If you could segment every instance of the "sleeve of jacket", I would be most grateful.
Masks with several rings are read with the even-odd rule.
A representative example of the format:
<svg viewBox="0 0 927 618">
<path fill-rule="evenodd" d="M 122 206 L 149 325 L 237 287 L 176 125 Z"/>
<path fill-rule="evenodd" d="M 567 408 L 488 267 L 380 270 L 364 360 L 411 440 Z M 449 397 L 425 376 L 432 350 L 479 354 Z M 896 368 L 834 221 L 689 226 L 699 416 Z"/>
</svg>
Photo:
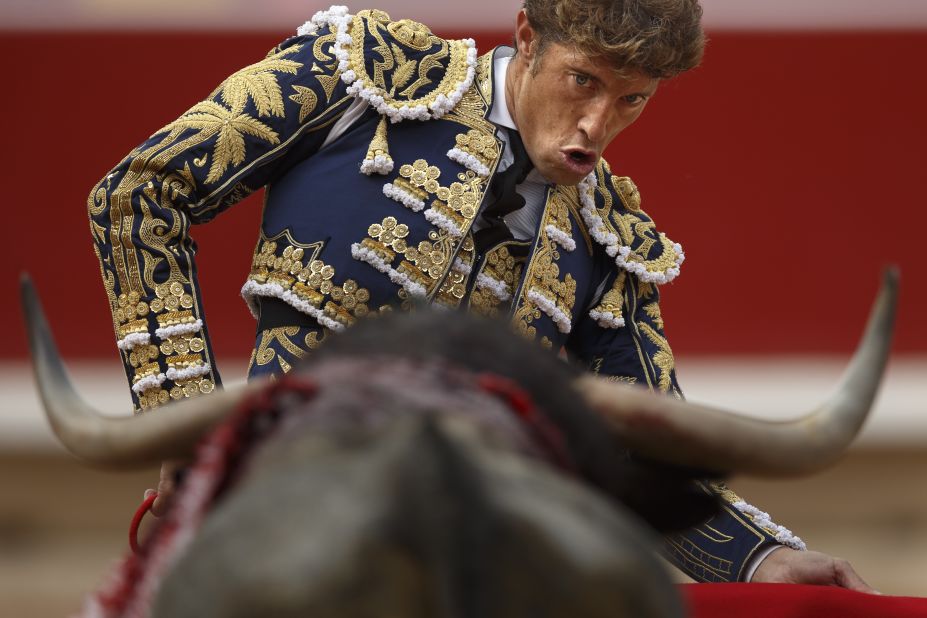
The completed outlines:
<svg viewBox="0 0 927 618">
<path fill-rule="evenodd" d="M 91 192 L 88 201 L 91 231 L 113 317 L 118 346 L 131 387 L 136 411 L 151 408 L 169 401 L 211 392 L 219 383 L 205 322 L 194 257 L 197 247 L 190 234 L 190 224 L 206 222 L 281 173 L 289 163 L 309 155 L 321 145 L 332 122 L 347 108 L 349 102 L 333 51 L 335 35 L 326 27 L 288 40 L 271 51 L 266 58 L 231 75 L 209 97 L 151 136 L 108 173 Z"/>
<path fill-rule="evenodd" d="M 676 377 L 674 356 L 665 334 L 658 285 L 675 277 L 682 260 L 681 248 L 656 231 L 652 221 L 640 208 L 640 196 L 631 179 L 613 176 L 603 163 L 596 192 L 598 214 L 621 247 L 607 254 L 611 257 L 600 275 L 602 282 L 591 299 L 585 299 L 591 308 L 578 323 L 568 343 L 568 352 L 592 372 L 606 379 L 636 385 L 677 398 L 684 398 Z M 682 533 L 665 537 L 664 553 L 672 563 L 697 582 L 742 582 L 753 555 L 771 544 L 780 543 L 802 550 L 805 546 L 786 529 L 773 523 L 769 517 L 720 484 L 700 483 L 703 491 L 717 493 L 722 500 L 722 511 L 708 522 Z"/>
</svg>

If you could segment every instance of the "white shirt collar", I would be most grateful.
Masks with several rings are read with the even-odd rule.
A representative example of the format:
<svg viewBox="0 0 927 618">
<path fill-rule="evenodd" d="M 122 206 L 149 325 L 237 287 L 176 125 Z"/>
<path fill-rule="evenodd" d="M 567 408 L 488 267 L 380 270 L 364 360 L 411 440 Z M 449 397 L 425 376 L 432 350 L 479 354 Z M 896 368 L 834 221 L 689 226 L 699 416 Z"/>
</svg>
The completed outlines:
<svg viewBox="0 0 927 618">
<path fill-rule="evenodd" d="M 508 47 L 500 47 L 496 53 L 493 62 L 494 69 L 493 90 L 493 104 L 487 119 L 500 127 L 518 130 L 509 112 L 506 99 L 505 87 L 507 70 L 509 65 L 515 54 L 515 50 Z"/>
</svg>

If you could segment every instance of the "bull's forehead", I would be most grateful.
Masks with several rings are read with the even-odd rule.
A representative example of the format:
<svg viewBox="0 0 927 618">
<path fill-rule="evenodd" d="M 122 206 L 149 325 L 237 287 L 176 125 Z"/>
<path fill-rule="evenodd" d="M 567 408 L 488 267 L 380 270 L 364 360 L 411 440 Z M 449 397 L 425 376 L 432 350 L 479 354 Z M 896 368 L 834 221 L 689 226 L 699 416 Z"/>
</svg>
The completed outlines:
<svg viewBox="0 0 927 618">
<path fill-rule="evenodd" d="M 654 556 L 651 534 L 595 493 L 535 461 L 490 447 L 459 418 L 420 415 L 403 417 L 380 434 L 380 439 L 343 449 L 309 450 L 300 466 L 286 458 L 266 459 L 209 515 L 188 549 L 165 580 L 155 605 L 154 616 L 191 617 L 272 615 L 403 616 L 568 616 L 682 616 L 677 592 Z"/>
</svg>

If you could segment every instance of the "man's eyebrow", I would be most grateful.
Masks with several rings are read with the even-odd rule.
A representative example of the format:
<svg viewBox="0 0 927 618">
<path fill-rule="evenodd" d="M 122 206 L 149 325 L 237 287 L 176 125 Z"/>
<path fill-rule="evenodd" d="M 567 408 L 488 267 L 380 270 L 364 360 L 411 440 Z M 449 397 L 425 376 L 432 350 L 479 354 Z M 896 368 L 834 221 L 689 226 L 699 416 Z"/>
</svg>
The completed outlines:
<svg viewBox="0 0 927 618">
<path fill-rule="evenodd" d="M 639 92 L 631 93 L 631 95 L 638 96 L 643 96 L 649 98 L 654 97 L 658 89 L 656 85 L 653 86 Z"/>
<path fill-rule="evenodd" d="M 635 92 L 629 93 L 624 96 L 641 96 L 649 98 L 654 96 L 658 89 L 659 84 L 659 80 L 653 80 L 650 86 L 642 90 Z"/>
</svg>

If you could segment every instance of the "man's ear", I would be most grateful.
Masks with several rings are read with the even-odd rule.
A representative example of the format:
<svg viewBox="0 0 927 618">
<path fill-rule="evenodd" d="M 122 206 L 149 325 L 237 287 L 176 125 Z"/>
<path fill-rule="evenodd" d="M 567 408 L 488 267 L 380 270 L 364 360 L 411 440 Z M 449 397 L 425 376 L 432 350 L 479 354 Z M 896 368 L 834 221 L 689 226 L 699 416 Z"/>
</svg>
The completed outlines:
<svg viewBox="0 0 927 618">
<path fill-rule="evenodd" d="M 525 9 L 521 9 L 516 18 L 515 41 L 517 53 L 523 57 L 525 61 L 530 62 L 537 49 L 538 37 L 537 33 L 531 25 L 528 19 Z"/>
</svg>

